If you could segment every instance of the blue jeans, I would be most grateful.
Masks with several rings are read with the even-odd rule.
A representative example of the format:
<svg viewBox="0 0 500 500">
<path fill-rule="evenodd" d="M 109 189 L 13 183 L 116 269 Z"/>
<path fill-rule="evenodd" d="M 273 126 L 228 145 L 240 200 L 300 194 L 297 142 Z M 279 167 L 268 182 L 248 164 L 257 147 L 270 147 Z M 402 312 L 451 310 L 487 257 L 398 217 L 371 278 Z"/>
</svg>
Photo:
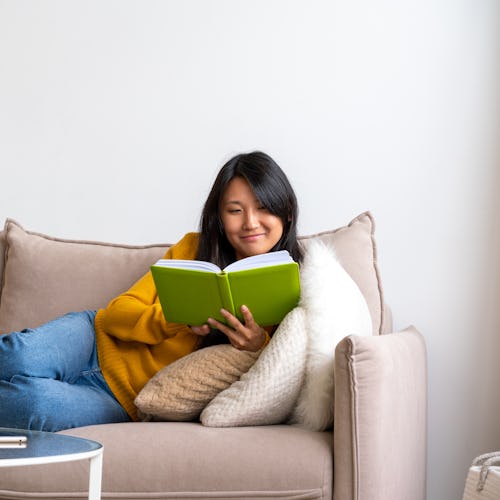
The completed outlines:
<svg viewBox="0 0 500 500">
<path fill-rule="evenodd" d="M 85 311 L 65 315 L 35 329 L 0 335 L 0 427 L 7 427 L 51 431 L 96 424 L 129 421 L 129 416 L 113 395 L 102 375 L 97 356 L 94 325 L 95 311 Z"/>
</svg>

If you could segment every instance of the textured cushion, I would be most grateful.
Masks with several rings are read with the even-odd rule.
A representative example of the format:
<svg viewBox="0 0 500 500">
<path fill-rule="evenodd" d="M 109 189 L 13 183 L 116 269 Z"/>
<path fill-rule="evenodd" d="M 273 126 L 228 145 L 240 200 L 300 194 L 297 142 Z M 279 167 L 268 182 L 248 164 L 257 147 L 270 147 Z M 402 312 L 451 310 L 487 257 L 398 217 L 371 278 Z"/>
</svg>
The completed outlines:
<svg viewBox="0 0 500 500">
<path fill-rule="evenodd" d="M 201 421 L 205 426 L 220 427 L 275 424 L 284 422 L 292 410 L 299 393 L 303 380 L 306 357 L 306 345 L 307 341 L 305 313 L 301 307 L 296 307 L 282 321 L 272 338 L 255 363 L 240 379 L 216 396 L 201 413 Z"/>
<path fill-rule="evenodd" d="M 6 246 L 3 284 L 0 294 L 0 332 L 9 332 L 28 327 L 34 327 L 67 312 L 85 309 L 94 309 L 105 306 L 112 298 L 126 290 L 147 271 L 148 266 L 166 253 L 167 245 L 133 246 L 84 241 L 64 240 L 26 231 L 15 221 L 7 219 L 4 230 Z"/>
<path fill-rule="evenodd" d="M 142 419 L 187 421 L 197 419 L 203 408 L 220 392 L 228 387 L 252 366 L 260 352 L 241 351 L 228 344 L 222 344 L 205 348 L 190 354 L 167 366 L 161 370 L 149 381 L 136 398 L 135 403 L 140 412 Z"/>
</svg>

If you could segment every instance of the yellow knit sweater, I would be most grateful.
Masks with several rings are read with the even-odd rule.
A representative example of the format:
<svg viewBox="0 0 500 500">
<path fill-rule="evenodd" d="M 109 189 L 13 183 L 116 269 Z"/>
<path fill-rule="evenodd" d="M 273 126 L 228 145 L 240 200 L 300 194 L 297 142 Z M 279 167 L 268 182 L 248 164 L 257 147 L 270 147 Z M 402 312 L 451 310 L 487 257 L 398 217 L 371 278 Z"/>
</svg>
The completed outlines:
<svg viewBox="0 0 500 500">
<path fill-rule="evenodd" d="M 146 383 L 158 370 L 195 350 L 199 339 L 188 326 L 165 321 L 150 271 L 126 292 L 111 301 L 107 307 L 98 311 L 95 320 L 96 340 L 100 366 L 104 377 L 115 396 L 133 420 L 138 420 L 134 404 L 134 399 Z M 200 235 L 196 233 L 187 233 L 180 242 L 170 248 L 164 258 L 185 259 L 195 259 Z"/>
</svg>

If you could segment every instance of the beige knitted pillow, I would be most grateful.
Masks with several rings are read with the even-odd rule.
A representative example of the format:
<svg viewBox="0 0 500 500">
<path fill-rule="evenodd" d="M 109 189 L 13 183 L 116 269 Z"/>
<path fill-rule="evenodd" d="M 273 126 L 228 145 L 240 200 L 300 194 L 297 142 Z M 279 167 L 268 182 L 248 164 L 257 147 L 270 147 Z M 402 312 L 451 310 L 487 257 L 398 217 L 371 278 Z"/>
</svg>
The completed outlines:
<svg viewBox="0 0 500 500">
<path fill-rule="evenodd" d="M 228 344 L 210 346 L 194 352 L 163 368 L 148 382 L 135 399 L 135 403 L 139 411 L 140 418 L 144 420 L 158 420 L 189 421 L 197 419 L 203 409 L 218 393 L 227 388 L 252 366 L 261 352 L 240 351 Z"/>
</svg>

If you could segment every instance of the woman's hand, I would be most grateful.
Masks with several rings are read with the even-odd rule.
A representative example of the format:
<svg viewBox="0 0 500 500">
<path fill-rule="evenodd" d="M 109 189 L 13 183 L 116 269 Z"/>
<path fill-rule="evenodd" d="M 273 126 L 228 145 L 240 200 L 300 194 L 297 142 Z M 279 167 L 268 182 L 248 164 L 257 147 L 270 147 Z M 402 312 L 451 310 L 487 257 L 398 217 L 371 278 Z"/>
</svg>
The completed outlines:
<svg viewBox="0 0 500 500">
<path fill-rule="evenodd" d="M 221 309 L 221 313 L 226 319 L 230 327 L 212 318 L 208 318 L 208 323 L 214 328 L 216 328 L 226 334 L 230 342 L 236 349 L 256 352 L 264 346 L 266 339 L 266 331 L 254 321 L 253 316 L 247 306 L 242 306 L 241 310 L 244 320 L 243 324 L 240 320 L 224 309 Z"/>
</svg>

